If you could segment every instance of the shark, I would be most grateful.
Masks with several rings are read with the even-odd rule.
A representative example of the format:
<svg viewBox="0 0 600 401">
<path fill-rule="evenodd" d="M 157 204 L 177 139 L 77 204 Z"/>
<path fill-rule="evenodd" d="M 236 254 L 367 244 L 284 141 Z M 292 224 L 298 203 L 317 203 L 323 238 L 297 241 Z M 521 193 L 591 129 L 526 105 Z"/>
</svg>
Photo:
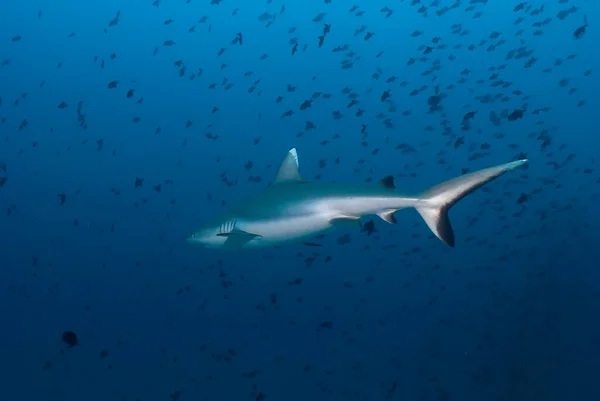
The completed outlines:
<svg viewBox="0 0 600 401">
<path fill-rule="evenodd" d="M 362 218 L 370 215 L 377 216 L 389 224 L 397 224 L 396 212 L 403 209 L 412 208 L 416 210 L 434 235 L 450 247 L 455 247 L 455 236 L 447 213 L 457 202 L 480 187 L 508 172 L 526 164 L 528 159 L 518 160 L 468 173 L 436 185 L 415 196 L 397 193 L 393 176 L 387 176 L 377 184 L 356 185 L 337 183 L 328 183 L 305 180 L 300 174 L 298 153 L 295 147 L 288 152 L 271 183 L 264 189 L 225 213 L 217 216 L 186 237 L 187 242 L 201 245 L 207 248 L 218 248 L 228 250 L 274 246 L 287 243 L 321 246 L 308 240 L 334 227 L 358 226 Z"/>
</svg>

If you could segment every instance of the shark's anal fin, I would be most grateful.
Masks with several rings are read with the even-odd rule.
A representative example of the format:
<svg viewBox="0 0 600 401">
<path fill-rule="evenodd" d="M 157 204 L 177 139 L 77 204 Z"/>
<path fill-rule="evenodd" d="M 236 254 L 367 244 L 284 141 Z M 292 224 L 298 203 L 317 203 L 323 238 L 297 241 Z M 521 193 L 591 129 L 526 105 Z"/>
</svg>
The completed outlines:
<svg viewBox="0 0 600 401">
<path fill-rule="evenodd" d="M 342 226 L 358 226 L 359 220 L 360 222 L 360 217 L 358 216 L 339 216 L 330 220 L 330 224 L 337 227 Z"/>
<path fill-rule="evenodd" d="M 390 224 L 396 224 L 397 222 L 396 218 L 395 218 L 394 214 L 397 210 L 387 210 L 389 211 L 384 211 L 377 214 L 380 218 Z"/>
<path fill-rule="evenodd" d="M 217 234 L 217 236 L 226 237 L 225 244 L 224 242 L 224 247 L 232 249 L 238 249 L 243 247 L 247 243 L 252 240 L 261 236 L 256 234 L 250 233 L 240 230 L 235 229 L 228 233 L 223 233 Z"/>
</svg>

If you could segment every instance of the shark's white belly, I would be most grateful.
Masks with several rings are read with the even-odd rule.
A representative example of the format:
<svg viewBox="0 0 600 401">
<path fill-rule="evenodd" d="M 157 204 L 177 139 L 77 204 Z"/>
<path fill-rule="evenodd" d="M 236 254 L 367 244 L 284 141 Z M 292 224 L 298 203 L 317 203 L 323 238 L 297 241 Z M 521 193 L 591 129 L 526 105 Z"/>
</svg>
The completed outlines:
<svg viewBox="0 0 600 401">
<path fill-rule="evenodd" d="M 240 229 L 260 236 L 248 242 L 244 247 L 249 247 L 272 246 L 278 243 L 293 241 L 297 241 L 314 235 L 326 230 L 331 227 L 331 216 L 323 213 L 305 215 L 257 221 L 245 221 L 240 224 Z"/>
</svg>

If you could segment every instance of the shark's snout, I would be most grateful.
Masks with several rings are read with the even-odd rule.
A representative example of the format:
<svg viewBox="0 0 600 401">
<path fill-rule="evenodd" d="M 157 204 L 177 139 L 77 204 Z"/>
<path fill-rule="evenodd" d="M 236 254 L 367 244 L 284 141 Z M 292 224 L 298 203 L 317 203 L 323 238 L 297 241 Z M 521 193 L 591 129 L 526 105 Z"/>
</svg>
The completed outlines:
<svg viewBox="0 0 600 401">
<path fill-rule="evenodd" d="M 202 231 L 197 231 L 189 233 L 185 238 L 187 243 L 189 243 L 203 247 L 207 247 L 211 242 L 214 242 L 214 238 L 220 238 L 213 234 L 208 230 L 200 230 Z"/>
<path fill-rule="evenodd" d="M 190 243 L 194 243 L 198 242 L 198 240 L 196 234 L 197 233 L 189 233 L 186 237 L 186 242 Z"/>
</svg>

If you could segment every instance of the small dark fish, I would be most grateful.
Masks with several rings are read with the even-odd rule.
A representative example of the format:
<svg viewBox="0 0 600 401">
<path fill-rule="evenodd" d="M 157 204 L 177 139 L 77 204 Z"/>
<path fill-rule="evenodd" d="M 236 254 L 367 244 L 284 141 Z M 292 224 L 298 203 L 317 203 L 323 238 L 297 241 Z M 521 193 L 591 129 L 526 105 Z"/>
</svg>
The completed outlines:
<svg viewBox="0 0 600 401">
<path fill-rule="evenodd" d="M 311 107 L 312 105 L 312 100 L 306 100 L 301 104 L 300 109 L 301 110 L 306 110 L 306 109 Z"/>
<path fill-rule="evenodd" d="M 586 32 L 587 26 L 588 28 L 587 16 L 584 16 L 584 25 L 583 25 L 575 30 L 573 34 L 574 38 L 577 40 L 583 37 L 583 36 Z"/>
<path fill-rule="evenodd" d="M 467 112 L 463 117 L 463 123 L 474 118 L 477 112 L 475 111 L 469 111 L 471 112 Z"/>
<path fill-rule="evenodd" d="M 369 237 L 373 232 L 375 232 L 376 231 L 375 226 L 375 224 L 373 220 L 369 220 L 369 221 L 363 224 L 360 231 L 362 232 L 366 232 Z"/>
<path fill-rule="evenodd" d="M 507 119 L 510 121 L 514 121 L 518 119 L 522 119 L 524 114 L 524 110 L 520 109 L 516 109 L 508 115 Z"/>
<path fill-rule="evenodd" d="M 62 334 L 62 341 L 67 344 L 70 349 L 78 344 L 78 337 L 76 333 L 72 331 L 64 331 Z"/>
<path fill-rule="evenodd" d="M 232 42 L 234 45 L 239 43 L 240 47 L 243 43 L 243 37 L 241 32 L 238 32 Z"/>
<path fill-rule="evenodd" d="M 323 44 L 325 39 L 325 35 L 322 35 L 318 37 L 319 41 L 318 46 L 319 48 L 322 47 Z"/>
</svg>

